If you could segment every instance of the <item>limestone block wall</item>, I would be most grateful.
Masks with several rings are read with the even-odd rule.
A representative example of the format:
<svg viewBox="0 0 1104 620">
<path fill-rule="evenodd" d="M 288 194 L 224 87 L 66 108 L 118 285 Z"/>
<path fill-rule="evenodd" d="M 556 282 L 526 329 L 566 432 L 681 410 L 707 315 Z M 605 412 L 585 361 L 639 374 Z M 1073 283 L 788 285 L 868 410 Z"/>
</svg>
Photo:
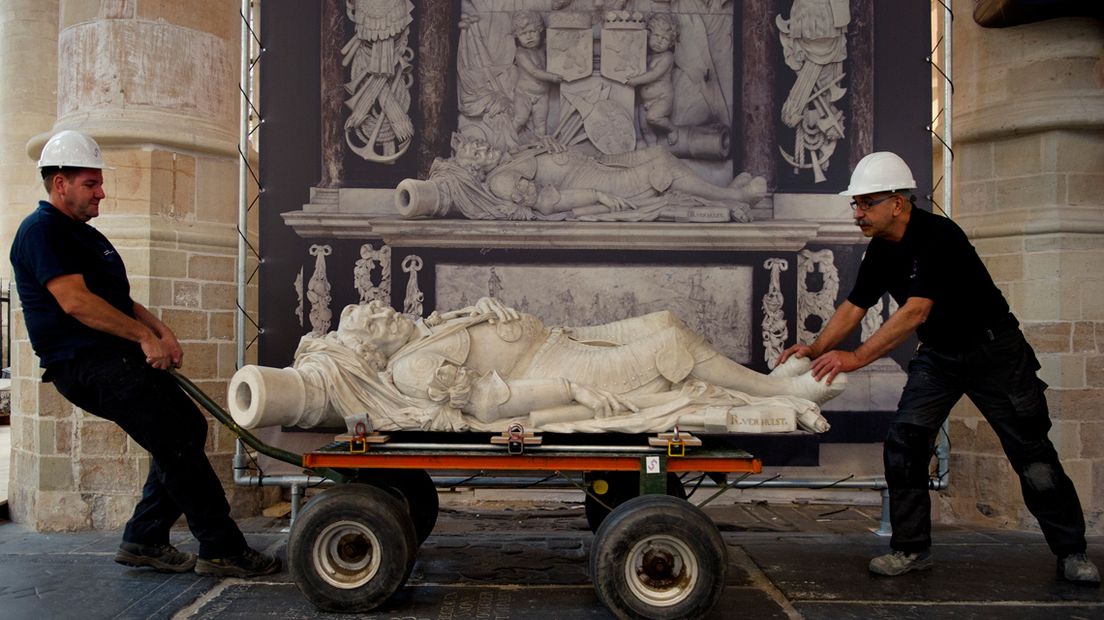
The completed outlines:
<svg viewBox="0 0 1104 620">
<path fill-rule="evenodd" d="M 1104 273 L 1099 266 L 1104 263 L 1104 23 L 1090 18 L 1061 18 L 1001 29 L 982 29 L 969 17 L 973 2 L 956 1 L 954 30 L 955 128 L 954 191 L 955 219 L 965 228 L 1020 320 L 1043 365 L 1039 376 L 1049 384 L 1047 399 L 1054 425 L 1050 435 L 1079 493 L 1091 532 L 1104 533 Z M 944 520 L 985 520 L 992 524 L 1034 528 L 1037 524 L 1024 507 L 1016 479 L 991 428 L 965 399 L 952 414 L 952 478 L 950 490 L 941 496 Z"/>
<path fill-rule="evenodd" d="M 34 175 L 34 159 L 50 133 L 72 127 L 92 134 L 103 147 L 105 160 L 114 170 L 105 171 L 105 199 L 94 225 L 113 241 L 128 267 L 134 296 L 174 329 L 185 351 L 183 372 L 217 400 L 224 401 L 227 381 L 235 369 L 235 343 L 238 186 L 238 77 L 240 20 L 237 3 L 207 0 L 185 3 L 152 0 L 99 3 L 63 0 L 55 12 L 56 39 L 44 43 L 39 53 L 57 56 L 56 119 L 30 140 L 23 138 L 22 164 Z M 43 383 L 15 301 L 13 375 L 12 462 L 9 503 L 13 519 L 42 531 L 119 527 L 127 519 L 141 492 L 150 457 L 113 424 L 72 407 L 48 384 Z M 232 484 L 233 434 L 210 420 L 207 451 L 237 514 L 256 514 L 263 495 Z M 2 232 L 10 239 L 19 220 L 44 193 L 39 189 Z"/>
</svg>

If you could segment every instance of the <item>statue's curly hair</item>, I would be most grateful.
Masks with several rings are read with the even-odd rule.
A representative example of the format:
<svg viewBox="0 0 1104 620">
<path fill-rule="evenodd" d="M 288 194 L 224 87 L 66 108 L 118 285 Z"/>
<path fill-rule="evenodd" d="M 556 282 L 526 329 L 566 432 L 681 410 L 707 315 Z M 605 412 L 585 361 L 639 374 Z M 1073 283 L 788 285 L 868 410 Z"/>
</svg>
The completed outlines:
<svg viewBox="0 0 1104 620">
<path fill-rule="evenodd" d="M 539 30 L 543 31 L 544 27 L 544 23 L 539 13 L 529 10 L 515 11 L 512 16 L 512 34 L 516 35 L 521 32 L 526 28 L 530 26 L 536 26 Z"/>
<path fill-rule="evenodd" d="M 678 38 L 679 32 L 678 21 L 669 13 L 655 13 L 650 16 L 647 21 L 647 27 L 648 31 L 666 34 L 671 38 L 672 43 Z"/>
</svg>

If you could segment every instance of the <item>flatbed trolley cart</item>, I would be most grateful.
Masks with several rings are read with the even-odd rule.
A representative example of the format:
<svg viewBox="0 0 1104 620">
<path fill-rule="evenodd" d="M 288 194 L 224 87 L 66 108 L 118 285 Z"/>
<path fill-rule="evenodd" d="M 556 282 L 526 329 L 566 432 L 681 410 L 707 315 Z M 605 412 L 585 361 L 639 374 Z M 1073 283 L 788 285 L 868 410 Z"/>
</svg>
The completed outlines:
<svg viewBox="0 0 1104 620">
<path fill-rule="evenodd" d="M 639 437 L 638 445 L 541 445 L 541 438 L 514 427 L 487 443 L 406 443 L 368 432 L 338 437 L 334 444 L 300 455 L 266 445 L 240 426 L 220 407 L 184 376 L 173 373 L 179 384 L 214 417 L 256 451 L 333 480 L 335 484 L 309 500 L 292 523 L 287 548 L 289 570 L 300 591 L 320 610 L 340 612 L 367 612 L 379 606 L 404 585 L 413 567 L 417 548 L 430 535 L 437 518 L 438 496 L 430 471 L 505 472 L 540 472 L 562 476 L 584 491 L 587 522 L 596 532 L 589 559 L 589 573 L 599 599 L 619 618 L 688 619 L 705 615 L 719 599 L 724 588 L 727 563 L 725 544 L 716 526 L 700 508 L 687 501 L 678 474 L 697 471 L 720 483 L 721 488 L 702 505 L 723 493 L 730 473 L 738 480 L 762 470 L 761 461 L 741 449 L 704 447 L 701 440 L 683 432 Z M 460 441 L 472 441 L 463 434 L 456 433 Z"/>
</svg>

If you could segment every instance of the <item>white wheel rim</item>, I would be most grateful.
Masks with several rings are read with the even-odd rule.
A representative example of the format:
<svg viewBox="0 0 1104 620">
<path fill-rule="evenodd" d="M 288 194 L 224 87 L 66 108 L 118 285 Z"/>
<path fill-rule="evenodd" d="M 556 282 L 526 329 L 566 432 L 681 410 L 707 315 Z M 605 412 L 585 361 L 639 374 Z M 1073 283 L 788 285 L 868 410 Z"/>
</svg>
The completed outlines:
<svg viewBox="0 0 1104 620">
<path fill-rule="evenodd" d="M 655 607 L 668 607 L 678 604 L 690 596 L 698 582 L 700 574 L 698 559 L 684 542 L 669 535 L 653 535 L 638 541 L 631 550 L 624 566 L 626 581 L 630 590 L 640 600 Z"/>
<path fill-rule="evenodd" d="M 381 564 L 381 546 L 379 540 L 371 530 L 361 523 L 345 520 L 328 525 L 316 539 L 312 551 L 312 559 L 318 575 L 331 586 L 342 589 L 357 589 L 370 581 L 376 576 Z"/>
</svg>

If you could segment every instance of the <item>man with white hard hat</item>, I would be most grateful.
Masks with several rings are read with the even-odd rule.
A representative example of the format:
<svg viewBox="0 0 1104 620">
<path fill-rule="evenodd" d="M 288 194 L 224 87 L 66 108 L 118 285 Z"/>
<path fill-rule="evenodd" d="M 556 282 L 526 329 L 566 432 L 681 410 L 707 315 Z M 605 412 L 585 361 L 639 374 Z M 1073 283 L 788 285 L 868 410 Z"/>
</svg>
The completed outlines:
<svg viewBox="0 0 1104 620">
<path fill-rule="evenodd" d="M 908 367 L 908 379 L 883 448 L 892 528 L 891 553 L 874 558 L 868 568 L 874 574 L 895 576 L 932 567 L 929 484 L 929 466 L 935 437 L 954 404 L 965 394 L 978 407 L 997 435 L 1020 481 L 1026 506 L 1038 520 L 1050 548 L 1058 558 L 1057 574 L 1068 581 L 1099 586 L 1100 573 L 1087 556 L 1084 518 L 1078 496 L 1047 436 L 1051 424 L 1044 394 L 1046 385 L 1035 375 L 1040 366 L 1002 294 L 963 231 L 954 221 L 914 207 L 916 183 L 907 164 L 893 152 L 875 152 L 860 160 L 843 195 L 851 197 L 853 222 L 871 239 L 852 290 L 812 345 L 795 344 L 780 354 L 780 363 L 792 356 L 811 358 L 814 378 L 831 380 L 839 373 L 857 370 L 884 356 L 916 332 L 921 343 Z M 888 292 L 900 306 L 870 338 L 853 351 L 834 349 L 859 325 L 867 310 Z"/>
<path fill-rule="evenodd" d="M 104 196 L 102 171 L 105 167 L 98 143 L 82 132 L 67 130 L 53 135 L 43 148 L 38 164 L 49 198 L 22 221 L 11 247 L 10 258 L 30 340 L 44 370 L 42 381 L 51 382 L 66 399 L 90 413 L 115 422 L 153 457 L 142 496 L 125 528 L 115 561 L 124 565 L 150 567 L 159 572 L 195 572 L 219 576 L 251 577 L 279 571 L 279 559 L 251 550 L 233 519 L 222 486 L 204 451 L 208 422 L 166 370 L 180 366 L 184 354 L 172 330 L 141 304 L 133 301 L 123 260 L 107 238 L 87 223 L 97 216 Z M 199 555 L 181 552 L 169 543 L 170 529 L 182 514 L 199 543 Z"/>
</svg>

